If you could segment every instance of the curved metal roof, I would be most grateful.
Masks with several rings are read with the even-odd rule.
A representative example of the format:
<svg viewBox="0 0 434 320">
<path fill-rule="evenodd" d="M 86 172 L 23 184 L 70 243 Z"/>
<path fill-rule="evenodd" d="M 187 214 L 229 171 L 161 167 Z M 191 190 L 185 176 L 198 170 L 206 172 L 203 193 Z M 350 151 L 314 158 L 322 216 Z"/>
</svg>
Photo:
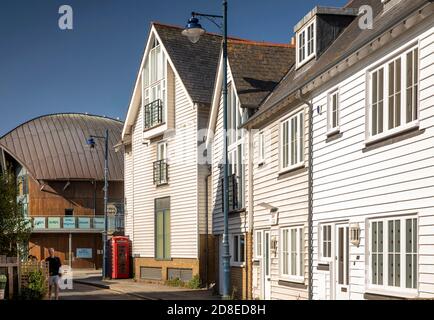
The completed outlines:
<svg viewBox="0 0 434 320">
<path fill-rule="evenodd" d="M 27 168 L 32 177 L 37 180 L 104 180 L 104 141 L 97 139 L 95 149 L 90 149 L 86 142 L 90 135 L 105 136 L 105 130 L 109 129 L 109 181 L 122 181 L 124 168 L 122 152 L 115 152 L 114 146 L 121 140 L 121 134 L 123 126 L 123 122 L 107 118 L 93 115 L 66 113 L 64 114 L 55 114 L 39 117 L 24 123 L 0 138 L 0 147 L 2 148 L 20 163 Z"/>
</svg>

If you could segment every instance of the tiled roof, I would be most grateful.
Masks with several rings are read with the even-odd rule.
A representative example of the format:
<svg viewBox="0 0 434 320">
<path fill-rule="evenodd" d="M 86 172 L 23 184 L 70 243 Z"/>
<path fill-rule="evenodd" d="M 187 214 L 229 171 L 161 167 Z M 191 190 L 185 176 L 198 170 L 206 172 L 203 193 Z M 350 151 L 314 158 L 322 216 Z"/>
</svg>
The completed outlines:
<svg viewBox="0 0 434 320">
<path fill-rule="evenodd" d="M 238 95 L 242 106 L 247 107 L 258 107 L 262 102 L 282 79 L 294 63 L 295 59 L 295 49 L 292 45 L 266 43 L 249 41 L 228 40 L 228 58 Z"/>
<path fill-rule="evenodd" d="M 24 123 L 0 138 L 0 148 L 2 148 L 26 168 L 34 179 L 39 180 L 95 180 L 102 181 L 104 177 L 104 141 L 96 140 L 96 146 L 91 150 L 86 141 L 90 135 L 105 136 L 105 130 L 109 129 L 109 181 L 123 181 L 123 152 L 115 152 L 113 146 L 121 139 L 122 122 L 115 120 L 98 116 L 68 113 L 43 116 Z"/>
<path fill-rule="evenodd" d="M 300 88 L 308 82 L 314 79 L 362 47 L 368 42 L 386 31 L 407 16 L 430 1 L 426 0 L 402 0 L 386 12 L 383 12 L 383 4 L 377 0 L 353 0 L 346 5 L 346 7 L 358 8 L 363 5 L 368 5 L 372 7 L 374 16 L 373 29 L 361 29 L 359 26 L 359 19 L 356 17 L 352 23 L 347 27 L 324 53 L 316 60 L 303 67 L 298 70 L 292 69 L 284 78 L 261 106 L 259 110 L 247 121 L 250 123 L 267 112 L 285 98 L 293 94 Z"/>
<path fill-rule="evenodd" d="M 175 26 L 154 22 L 153 24 L 175 66 L 175 67 L 193 102 L 210 104 L 211 102 L 221 45 L 221 36 L 209 33 L 205 33 L 196 44 L 191 43 L 186 37 L 181 34 L 183 28 Z"/>
</svg>

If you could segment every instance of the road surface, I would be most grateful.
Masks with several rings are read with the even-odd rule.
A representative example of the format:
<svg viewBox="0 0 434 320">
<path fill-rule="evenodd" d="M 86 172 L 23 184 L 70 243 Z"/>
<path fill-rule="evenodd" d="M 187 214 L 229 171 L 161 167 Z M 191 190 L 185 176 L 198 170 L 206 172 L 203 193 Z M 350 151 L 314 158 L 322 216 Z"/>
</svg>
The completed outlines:
<svg viewBox="0 0 434 320">
<path fill-rule="evenodd" d="M 73 290 L 60 290 L 60 300 L 141 300 L 140 298 L 108 289 L 104 289 L 88 285 L 74 283 Z"/>
</svg>

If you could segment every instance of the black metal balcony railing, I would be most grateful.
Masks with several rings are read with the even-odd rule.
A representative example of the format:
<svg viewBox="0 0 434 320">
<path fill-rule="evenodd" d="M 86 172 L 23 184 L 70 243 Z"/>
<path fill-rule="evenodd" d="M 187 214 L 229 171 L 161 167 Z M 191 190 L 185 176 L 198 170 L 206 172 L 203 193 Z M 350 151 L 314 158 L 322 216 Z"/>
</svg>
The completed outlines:
<svg viewBox="0 0 434 320">
<path fill-rule="evenodd" d="M 159 185 L 166 184 L 168 181 L 168 165 L 166 160 L 165 159 L 163 160 L 159 160 L 153 163 L 153 176 L 154 184 L 158 186 Z"/>
<path fill-rule="evenodd" d="M 145 129 L 148 129 L 158 125 L 162 123 L 163 121 L 163 103 L 161 99 L 158 99 L 144 106 L 144 125 Z"/>
</svg>

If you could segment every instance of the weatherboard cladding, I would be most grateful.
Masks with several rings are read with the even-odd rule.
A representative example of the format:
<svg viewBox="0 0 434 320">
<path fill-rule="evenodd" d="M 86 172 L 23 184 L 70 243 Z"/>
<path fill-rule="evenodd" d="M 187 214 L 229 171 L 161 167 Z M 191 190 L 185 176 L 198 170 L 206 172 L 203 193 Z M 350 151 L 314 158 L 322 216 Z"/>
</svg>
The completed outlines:
<svg viewBox="0 0 434 320">
<path fill-rule="evenodd" d="M 368 5 L 372 7 L 374 16 L 373 29 L 361 29 L 359 26 L 359 19 L 355 18 L 353 22 L 347 27 L 321 56 L 307 65 L 298 70 L 292 69 L 275 89 L 268 97 L 261 106 L 259 110 L 248 122 L 252 122 L 267 112 L 281 101 L 292 94 L 306 83 L 312 80 L 338 63 L 344 57 L 355 52 L 365 44 L 369 40 L 379 36 L 391 27 L 422 6 L 430 2 L 426 0 L 404 0 L 398 3 L 386 12 L 383 12 L 383 4 L 377 0 L 353 0 L 346 7 L 357 8 L 363 5 Z"/>
<path fill-rule="evenodd" d="M 85 142 L 90 135 L 105 136 L 105 130 L 109 129 L 109 181 L 122 181 L 124 168 L 122 152 L 115 152 L 114 147 L 120 139 L 123 124 L 119 121 L 97 116 L 81 114 L 53 114 L 34 119 L 19 126 L 0 138 L 0 147 L 4 148 L 8 153 L 28 169 L 33 178 L 37 180 L 104 180 L 104 140 L 96 140 L 96 147 L 92 150 Z"/>
</svg>

